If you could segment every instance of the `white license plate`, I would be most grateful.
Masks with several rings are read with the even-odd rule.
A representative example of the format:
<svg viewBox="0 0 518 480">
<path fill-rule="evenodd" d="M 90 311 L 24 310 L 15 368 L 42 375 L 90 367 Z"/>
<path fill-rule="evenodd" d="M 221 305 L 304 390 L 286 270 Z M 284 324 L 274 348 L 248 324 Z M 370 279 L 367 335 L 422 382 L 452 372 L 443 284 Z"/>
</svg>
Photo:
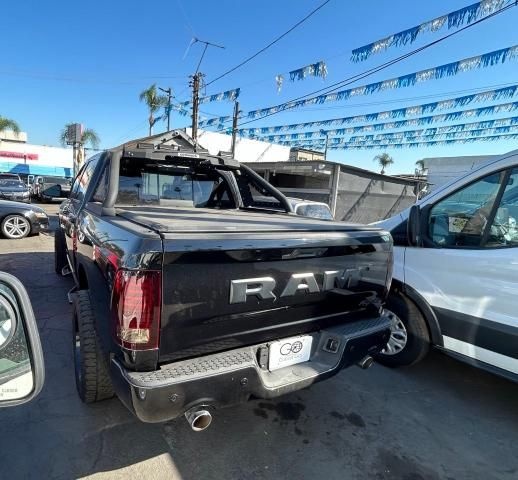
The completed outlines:
<svg viewBox="0 0 518 480">
<path fill-rule="evenodd" d="M 273 371 L 284 367 L 289 366 L 307 361 L 310 357 L 313 338 L 312 336 L 307 335 L 297 337 L 289 338 L 273 342 L 269 346 L 269 370 Z"/>
</svg>

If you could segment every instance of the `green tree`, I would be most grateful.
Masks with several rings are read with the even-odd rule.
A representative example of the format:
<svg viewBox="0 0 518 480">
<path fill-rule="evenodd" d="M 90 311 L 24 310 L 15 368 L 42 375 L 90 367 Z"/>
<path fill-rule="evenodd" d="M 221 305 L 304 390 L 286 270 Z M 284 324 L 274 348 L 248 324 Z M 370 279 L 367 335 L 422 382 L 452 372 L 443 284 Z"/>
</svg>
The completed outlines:
<svg viewBox="0 0 518 480">
<path fill-rule="evenodd" d="M 16 135 L 20 132 L 20 128 L 18 124 L 13 120 L 0 116 L 0 132 L 5 132 L 3 131 L 9 130 L 13 131 Z"/>
<path fill-rule="evenodd" d="M 149 135 L 152 136 L 152 130 L 154 125 L 158 119 L 155 119 L 154 114 L 162 107 L 166 106 L 168 102 L 167 96 L 163 95 L 159 95 L 156 84 L 151 85 L 151 86 L 140 93 L 139 98 L 140 102 L 145 102 L 148 108 L 149 114 L 148 120 L 149 124 Z"/>
<path fill-rule="evenodd" d="M 416 161 L 415 164 L 419 172 L 424 172 L 425 168 L 424 160 L 421 159 L 421 160 Z"/>
<path fill-rule="evenodd" d="M 373 159 L 378 165 L 381 169 L 381 174 L 385 173 L 386 168 L 395 163 L 393 159 L 389 154 L 385 152 L 374 157 L 374 159 Z"/>
</svg>

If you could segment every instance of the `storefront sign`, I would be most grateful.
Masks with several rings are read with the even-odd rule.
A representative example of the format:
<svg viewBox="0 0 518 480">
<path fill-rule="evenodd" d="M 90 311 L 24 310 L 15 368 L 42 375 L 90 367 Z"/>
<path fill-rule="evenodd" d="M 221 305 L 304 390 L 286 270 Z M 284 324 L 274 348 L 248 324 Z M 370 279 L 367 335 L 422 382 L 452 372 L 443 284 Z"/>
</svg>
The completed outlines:
<svg viewBox="0 0 518 480">
<path fill-rule="evenodd" d="M 38 160 L 39 155 L 38 154 L 30 153 L 14 152 L 4 151 L 0 151 L 0 157 L 4 157 L 9 158 L 27 160 Z"/>
</svg>

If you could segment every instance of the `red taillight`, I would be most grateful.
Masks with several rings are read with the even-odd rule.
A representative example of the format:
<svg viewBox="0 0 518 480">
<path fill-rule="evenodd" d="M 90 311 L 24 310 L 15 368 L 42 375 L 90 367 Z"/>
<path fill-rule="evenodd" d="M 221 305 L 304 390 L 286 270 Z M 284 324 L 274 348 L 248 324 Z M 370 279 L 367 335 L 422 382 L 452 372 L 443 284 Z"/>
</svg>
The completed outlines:
<svg viewBox="0 0 518 480">
<path fill-rule="evenodd" d="M 132 350 L 141 350 L 158 348 L 161 310 L 161 273 L 156 271 L 145 271 L 135 272 L 121 269 L 117 271 L 113 289 L 112 298 L 113 333 L 116 341 L 119 345 Z"/>
</svg>

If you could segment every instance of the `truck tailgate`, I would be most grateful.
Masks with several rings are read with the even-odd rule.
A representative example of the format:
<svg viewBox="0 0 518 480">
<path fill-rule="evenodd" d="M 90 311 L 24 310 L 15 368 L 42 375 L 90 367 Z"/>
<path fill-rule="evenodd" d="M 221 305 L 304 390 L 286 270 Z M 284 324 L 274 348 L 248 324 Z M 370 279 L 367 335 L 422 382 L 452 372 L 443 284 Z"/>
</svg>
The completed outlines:
<svg viewBox="0 0 518 480">
<path fill-rule="evenodd" d="M 319 231 L 247 232 L 163 233 L 164 255 L 163 259 L 162 312 L 160 340 L 160 363 L 207 354 L 316 330 L 324 327 L 362 318 L 379 309 L 381 299 L 385 295 L 391 251 L 391 237 L 384 232 L 374 228 L 370 231 L 364 227 L 360 230 L 341 224 L 342 231 Z M 269 295 L 262 299 L 260 295 L 248 294 L 245 299 L 231 297 L 231 282 L 238 280 L 250 280 L 250 288 L 255 286 L 252 279 L 269 279 Z"/>
</svg>

